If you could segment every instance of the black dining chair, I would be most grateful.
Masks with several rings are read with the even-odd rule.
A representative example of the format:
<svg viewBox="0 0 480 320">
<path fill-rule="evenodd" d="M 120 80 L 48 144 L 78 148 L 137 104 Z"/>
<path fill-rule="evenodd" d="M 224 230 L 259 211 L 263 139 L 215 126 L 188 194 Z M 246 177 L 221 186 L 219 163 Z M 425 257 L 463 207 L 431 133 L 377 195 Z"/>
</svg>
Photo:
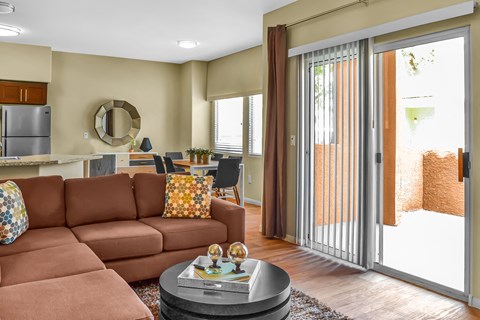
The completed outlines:
<svg viewBox="0 0 480 320">
<path fill-rule="evenodd" d="M 186 171 L 182 168 L 179 168 L 175 167 L 171 158 L 169 157 L 164 157 L 164 160 L 166 168 L 167 173 L 184 172 Z"/>
<path fill-rule="evenodd" d="M 223 158 L 224 155 L 220 153 L 214 153 L 211 158 L 211 160 L 216 161 L 218 161 Z"/>
<path fill-rule="evenodd" d="M 164 174 L 166 173 L 164 164 L 163 163 L 161 156 L 157 155 L 153 155 L 155 165 L 157 174 Z"/>
<path fill-rule="evenodd" d="M 171 158 L 173 160 L 179 160 L 183 159 L 183 153 L 181 152 L 167 152 L 166 151 L 165 156 Z"/>
<path fill-rule="evenodd" d="M 231 190 L 233 191 L 233 196 L 237 204 L 240 204 L 240 198 L 238 190 L 236 186 L 238 182 L 240 174 L 240 159 L 232 159 L 220 159 L 218 167 L 217 172 L 212 188 L 215 197 L 220 198 L 226 199 L 230 195 L 232 195 L 227 192 Z"/>
<path fill-rule="evenodd" d="M 183 158 L 183 153 L 181 152 L 166 152 L 165 155 L 165 157 L 168 157 L 173 160 L 182 160 Z M 175 168 L 175 172 L 185 172 L 185 169 L 183 168 L 178 167 L 174 166 Z"/>
<path fill-rule="evenodd" d="M 223 158 L 224 155 L 220 153 L 214 153 L 211 158 L 212 161 L 218 161 Z M 217 170 L 208 170 L 206 174 L 204 175 L 211 176 L 215 177 L 217 173 Z"/>
<path fill-rule="evenodd" d="M 228 156 L 228 159 L 239 159 L 240 161 L 241 164 L 243 160 L 243 157 L 241 156 L 230 156 L 232 155 Z"/>
</svg>

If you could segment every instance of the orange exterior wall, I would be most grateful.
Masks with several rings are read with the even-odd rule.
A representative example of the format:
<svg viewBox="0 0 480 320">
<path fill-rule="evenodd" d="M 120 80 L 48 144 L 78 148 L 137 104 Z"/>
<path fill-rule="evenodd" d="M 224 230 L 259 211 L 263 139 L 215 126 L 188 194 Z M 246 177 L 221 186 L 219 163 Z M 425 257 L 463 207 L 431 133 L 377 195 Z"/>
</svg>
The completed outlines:
<svg viewBox="0 0 480 320">
<path fill-rule="evenodd" d="M 337 103 L 336 124 L 337 128 L 335 140 L 332 144 L 315 144 L 315 197 L 316 225 L 329 224 L 350 221 L 356 216 L 358 199 L 358 162 L 353 160 L 358 158 L 358 144 L 359 138 L 357 133 L 359 124 L 358 106 L 354 97 L 359 97 L 356 88 L 356 59 L 351 63 L 344 62 L 342 69 L 341 63 L 337 64 L 337 72 L 343 71 L 343 77 L 337 76 L 337 88 L 343 88 L 343 93 L 339 90 L 337 94 Z M 347 186 L 350 186 L 349 196 L 351 201 L 348 203 Z M 353 76 L 348 77 L 348 72 L 353 69 Z M 354 88 L 353 97 L 352 92 L 348 92 L 348 88 Z M 346 101 L 349 96 L 354 101 Z M 349 78 L 351 82 L 349 87 L 347 84 Z M 343 169 L 342 166 L 342 153 L 343 155 Z M 325 173 L 322 171 L 325 165 Z M 335 151 L 337 161 L 335 162 Z M 348 159 L 350 153 L 350 164 Z M 337 187 L 335 194 L 335 183 Z"/>
<path fill-rule="evenodd" d="M 343 153 L 340 145 L 337 145 L 337 170 L 335 176 L 335 145 L 321 145 L 317 144 L 315 147 L 315 197 L 316 225 L 339 223 L 341 221 L 345 222 L 354 218 L 357 207 L 357 200 L 358 166 L 355 164 L 355 176 L 348 165 L 346 149 Z M 350 184 L 350 203 L 348 205 L 347 188 Z M 325 174 L 323 174 L 323 156 L 325 153 Z M 342 152 L 344 155 L 344 165 L 342 170 Z M 350 171 L 350 183 L 348 183 L 348 174 Z M 337 187 L 335 198 L 335 183 Z M 351 188 L 353 183 L 356 188 Z M 343 173 L 343 184 L 342 181 L 342 171 Z"/>
<path fill-rule="evenodd" d="M 400 212 L 421 210 L 423 206 L 424 182 L 423 171 L 425 167 L 423 160 L 423 153 L 419 151 L 403 149 L 401 150 L 396 162 L 397 167 L 396 186 L 396 211 L 398 216 L 402 213 Z"/>
<path fill-rule="evenodd" d="M 396 56 L 395 51 L 391 52 L 385 52 L 383 55 L 383 105 L 384 105 L 383 136 L 384 141 L 383 148 L 383 162 L 384 174 L 383 185 L 384 189 L 383 206 L 383 223 L 387 225 L 397 225 L 399 221 L 398 212 L 396 208 L 396 129 Z"/>
<path fill-rule="evenodd" d="M 429 151 L 424 153 L 423 158 L 423 208 L 426 210 L 451 214 L 460 216 L 464 216 L 464 187 L 463 182 L 458 182 L 458 176 L 457 167 L 458 163 L 457 154 L 453 152 L 447 152 Z"/>
</svg>

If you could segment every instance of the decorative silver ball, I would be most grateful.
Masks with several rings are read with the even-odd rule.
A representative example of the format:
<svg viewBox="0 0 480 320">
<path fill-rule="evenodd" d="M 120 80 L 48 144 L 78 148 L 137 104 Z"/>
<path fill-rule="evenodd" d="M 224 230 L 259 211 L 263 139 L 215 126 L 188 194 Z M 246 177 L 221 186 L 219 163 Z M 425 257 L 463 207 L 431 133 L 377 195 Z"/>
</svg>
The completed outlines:
<svg viewBox="0 0 480 320">
<path fill-rule="evenodd" d="M 221 246 L 217 244 L 213 244 L 209 246 L 207 256 L 214 262 L 222 258 L 223 252 L 223 250 Z"/>
<path fill-rule="evenodd" d="M 245 261 L 247 260 L 248 254 L 248 250 L 246 246 L 242 243 L 240 242 L 236 242 L 232 244 L 231 244 L 227 252 L 229 260 L 237 266 L 241 264 Z"/>
</svg>

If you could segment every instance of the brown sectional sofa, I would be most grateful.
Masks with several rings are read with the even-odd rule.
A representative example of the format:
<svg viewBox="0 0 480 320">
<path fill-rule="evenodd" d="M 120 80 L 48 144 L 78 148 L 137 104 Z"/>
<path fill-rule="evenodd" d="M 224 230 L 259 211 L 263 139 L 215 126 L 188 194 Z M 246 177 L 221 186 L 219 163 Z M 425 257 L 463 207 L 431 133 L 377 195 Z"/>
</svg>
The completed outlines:
<svg viewBox="0 0 480 320">
<path fill-rule="evenodd" d="M 224 200 L 212 199 L 211 219 L 163 219 L 166 180 L 165 175 L 137 174 L 132 180 L 125 174 L 111 176 L 82 179 L 63 179 L 57 176 L 14 180 L 21 189 L 26 205 L 30 226 L 28 230 L 10 245 L 0 245 L 0 319 L 150 319 L 152 315 L 126 282 L 148 279 L 158 277 L 166 268 L 205 253 L 209 244 L 218 243 L 226 249 L 230 243 L 237 241 L 245 242 L 245 212 L 243 208 Z"/>
</svg>

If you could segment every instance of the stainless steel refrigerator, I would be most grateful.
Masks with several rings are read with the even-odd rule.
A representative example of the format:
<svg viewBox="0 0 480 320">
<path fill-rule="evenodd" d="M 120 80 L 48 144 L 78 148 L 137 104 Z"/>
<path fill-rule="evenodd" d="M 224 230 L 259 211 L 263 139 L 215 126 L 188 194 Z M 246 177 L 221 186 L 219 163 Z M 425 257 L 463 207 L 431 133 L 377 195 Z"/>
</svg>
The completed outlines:
<svg viewBox="0 0 480 320">
<path fill-rule="evenodd" d="M 44 154 L 51 154 L 51 106 L 7 105 L 2 105 L 2 125 L 1 130 L 2 134 L 3 156 L 22 156 Z"/>
</svg>

